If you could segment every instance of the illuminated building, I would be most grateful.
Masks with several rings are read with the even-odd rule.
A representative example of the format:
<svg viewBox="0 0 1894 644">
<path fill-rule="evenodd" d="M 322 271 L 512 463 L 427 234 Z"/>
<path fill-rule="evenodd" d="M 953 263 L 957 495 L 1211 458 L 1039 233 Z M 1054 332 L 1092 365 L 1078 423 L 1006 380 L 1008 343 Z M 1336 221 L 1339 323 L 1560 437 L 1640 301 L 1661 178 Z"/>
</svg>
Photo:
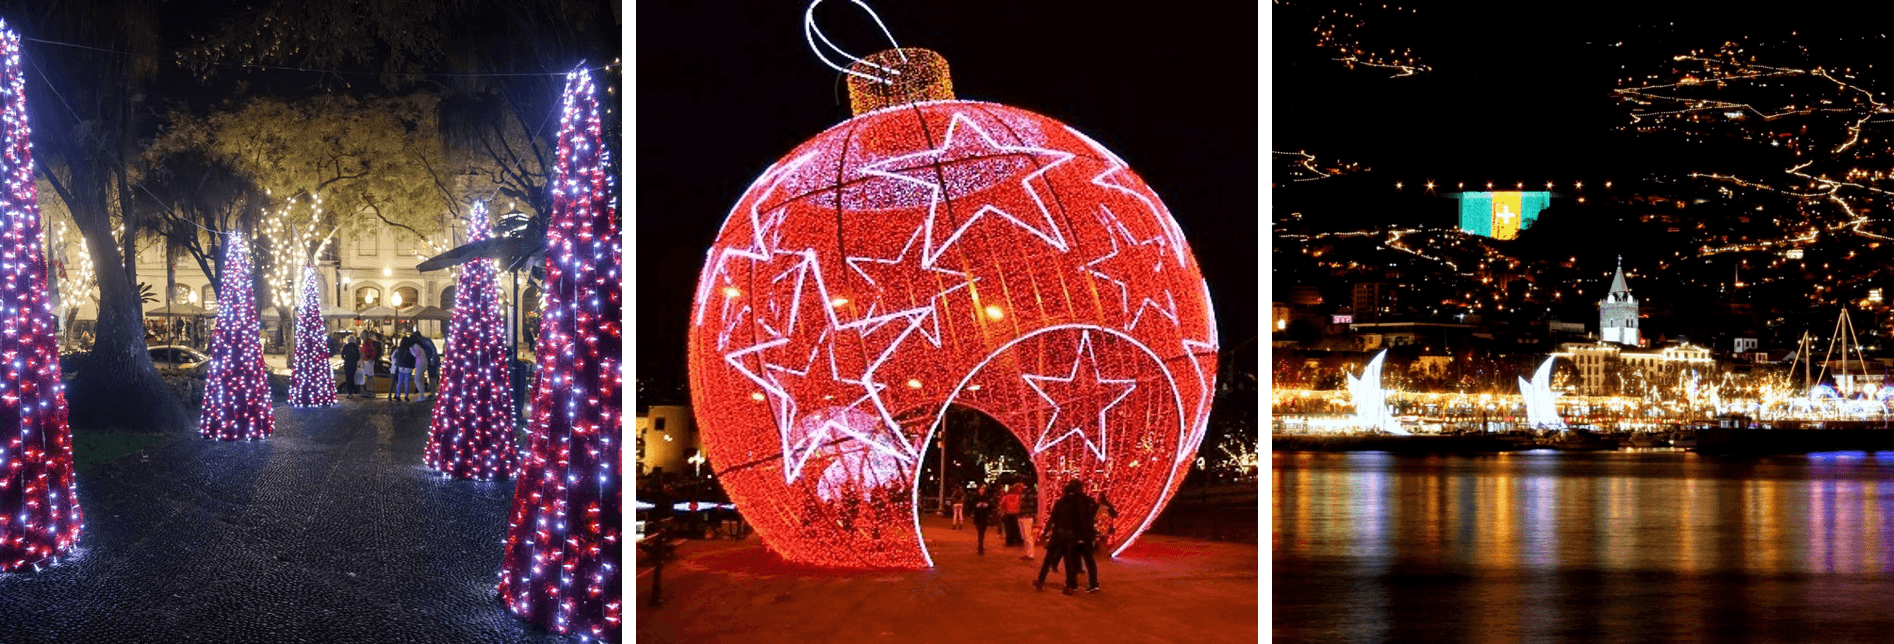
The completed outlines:
<svg viewBox="0 0 1894 644">
<path fill-rule="evenodd" d="M 693 470 L 690 451 L 701 454 L 703 445 L 690 408 L 682 405 L 650 405 L 644 412 L 635 417 L 635 432 L 637 444 L 637 462 L 642 473 L 661 467 L 665 473 L 688 473 Z"/>
<path fill-rule="evenodd" d="M 1353 320 L 1361 322 L 1379 322 L 1384 315 L 1392 315 L 1398 302 L 1397 292 L 1393 284 L 1381 282 L 1357 283 L 1353 288 Z"/>
<path fill-rule="evenodd" d="M 1631 294 L 1625 281 L 1620 258 L 1620 262 L 1606 298 L 1600 302 L 1600 336 L 1603 341 L 1639 347 L 1641 343 L 1638 326 L 1638 302 Z"/>
<path fill-rule="evenodd" d="M 1459 202 L 1460 229 L 1465 232 L 1502 240 L 1511 240 L 1535 223 L 1540 212 L 1549 205 L 1553 193 L 1542 191 L 1505 191 L 1501 192 L 1460 192 L 1447 194 Z"/>
<path fill-rule="evenodd" d="M 1669 382 L 1678 374 L 1691 369 L 1704 374 L 1714 371 L 1716 367 L 1709 348 L 1686 342 L 1667 343 L 1662 347 L 1646 350 L 1629 349 L 1609 342 L 1565 343 L 1555 357 L 1569 358 L 1579 373 L 1578 394 L 1590 396 L 1620 394 L 1624 376 L 1637 375 L 1650 382 Z"/>
</svg>

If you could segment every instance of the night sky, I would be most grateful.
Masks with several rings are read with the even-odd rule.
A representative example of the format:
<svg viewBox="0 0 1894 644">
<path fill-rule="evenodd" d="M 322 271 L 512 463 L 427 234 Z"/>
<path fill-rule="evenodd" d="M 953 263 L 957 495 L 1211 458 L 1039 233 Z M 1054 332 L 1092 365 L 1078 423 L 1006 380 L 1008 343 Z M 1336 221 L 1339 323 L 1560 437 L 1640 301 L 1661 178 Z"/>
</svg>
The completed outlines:
<svg viewBox="0 0 1894 644">
<path fill-rule="evenodd" d="M 1258 119 L 1256 7 L 1239 3 L 1119 10 L 1092 2 L 923 1 L 873 4 L 900 45 L 933 49 L 949 60 L 957 97 L 1017 106 L 1062 121 L 1113 149 L 1163 198 L 1184 231 L 1207 280 L 1226 347 L 1254 339 L 1256 331 Z M 706 251 L 729 210 L 756 175 L 801 142 L 850 116 L 840 74 L 822 65 L 802 39 L 803 2 L 724 3 L 664 1 L 640 3 L 637 27 L 637 170 L 634 178 L 638 378 L 653 383 L 657 397 L 671 396 L 686 379 L 685 350 L 691 299 Z M 816 13 L 823 31 L 844 48 L 861 56 L 887 47 L 884 39 L 854 5 L 840 0 L 824 3 Z"/>
<path fill-rule="evenodd" d="M 1533 8 L 1522 5 L 1497 9 L 1473 3 L 1412 3 L 1298 2 L 1278 2 L 1271 17 L 1272 151 L 1297 151 L 1360 163 L 1389 185 L 1396 180 L 1486 181 L 1539 183 L 1592 177 L 1625 180 L 1691 166 L 1696 151 L 1616 135 L 1614 129 L 1628 122 L 1625 108 L 1611 100 L 1619 74 L 1648 73 L 1690 48 L 1710 48 L 1747 35 L 1757 41 L 1790 35 L 1831 57 L 1860 64 L 1888 57 L 1888 40 L 1860 41 L 1860 36 L 1894 31 L 1862 19 L 1859 12 L 1798 2 L 1795 12 L 1772 6 L 1768 11 L 1743 10 L 1733 5 L 1697 4 L 1681 7 L 1658 3 L 1613 1 Z M 1381 70 L 1347 70 L 1331 50 L 1317 49 L 1312 31 L 1321 12 L 1338 7 L 1364 18 L 1360 41 L 1370 50 L 1409 49 L 1433 71 L 1401 79 Z"/>
</svg>

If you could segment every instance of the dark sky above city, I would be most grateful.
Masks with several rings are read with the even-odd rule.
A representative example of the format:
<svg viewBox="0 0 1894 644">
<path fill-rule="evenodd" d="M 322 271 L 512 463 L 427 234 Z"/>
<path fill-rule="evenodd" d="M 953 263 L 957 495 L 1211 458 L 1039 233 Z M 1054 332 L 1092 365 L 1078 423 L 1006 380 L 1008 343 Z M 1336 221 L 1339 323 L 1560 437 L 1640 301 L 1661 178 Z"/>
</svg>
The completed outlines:
<svg viewBox="0 0 1894 644">
<path fill-rule="evenodd" d="M 924 1 L 873 4 L 900 45 L 935 49 L 948 59 L 959 98 L 1002 103 L 1050 116 L 1090 135 L 1125 159 L 1166 202 L 1186 234 L 1211 290 L 1226 346 L 1253 340 L 1256 330 L 1258 119 L 1256 6 L 1208 3 L 1189 8 L 1109 7 L 1091 2 Z M 798 144 L 850 116 L 839 74 L 820 64 L 803 40 L 801 2 L 704 3 L 672 0 L 639 4 L 637 44 L 637 172 L 632 182 L 636 209 L 638 378 L 682 383 L 691 296 L 707 249 L 729 210 L 756 175 Z M 884 39 L 855 5 L 839 0 L 818 7 L 821 28 L 843 48 L 861 55 L 887 47 Z"/>
<path fill-rule="evenodd" d="M 1496 8 L 1476 3 L 1420 3 L 1312 2 L 1277 2 L 1271 24 L 1273 151 L 1307 151 L 1321 158 L 1362 163 L 1388 182 L 1434 177 L 1444 181 L 1568 181 L 1573 178 L 1634 178 L 1690 161 L 1675 158 L 1676 150 L 1612 135 L 1612 128 L 1627 124 L 1626 110 L 1610 98 L 1620 73 L 1651 72 L 1690 48 L 1713 48 L 1725 41 L 1779 39 L 1792 33 L 1816 55 L 1868 63 L 1889 41 L 1860 41 L 1860 37 L 1891 31 L 1852 8 L 1820 4 L 1771 5 L 1761 10 L 1727 4 L 1674 5 L 1623 1 Z M 1362 18 L 1361 43 L 1369 50 L 1409 49 L 1433 71 L 1397 79 L 1381 70 L 1346 70 L 1333 51 L 1315 47 L 1318 16 L 1335 7 Z"/>
</svg>

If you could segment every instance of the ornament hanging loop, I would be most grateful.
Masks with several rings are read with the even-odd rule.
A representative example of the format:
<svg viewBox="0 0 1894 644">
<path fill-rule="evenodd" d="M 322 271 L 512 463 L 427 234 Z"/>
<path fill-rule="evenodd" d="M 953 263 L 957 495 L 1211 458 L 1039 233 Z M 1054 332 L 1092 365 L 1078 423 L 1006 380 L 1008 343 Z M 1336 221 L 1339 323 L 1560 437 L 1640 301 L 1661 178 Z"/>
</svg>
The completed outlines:
<svg viewBox="0 0 1894 644">
<path fill-rule="evenodd" d="M 901 73 L 898 69 L 874 63 L 847 52 L 834 43 L 815 25 L 814 10 L 824 0 L 812 0 L 805 11 L 804 26 L 805 39 L 818 59 L 828 67 L 852 76 L 883 84 L 892 84 L 895 77 Z M 901 48 L 878 15 L 862 0 L 849 0 L 853 4 L 860 7 L 879 28 L 896 52 Z M 830 60 L 822 48 L 824 44 L 835 54 L 848 60 L 849 65 L 842 65 Z M 865 67 L 867 71 L 858 71 L 855 67 Z M 904 53 L 901 62 L 907 62 Z"/>
</svg>

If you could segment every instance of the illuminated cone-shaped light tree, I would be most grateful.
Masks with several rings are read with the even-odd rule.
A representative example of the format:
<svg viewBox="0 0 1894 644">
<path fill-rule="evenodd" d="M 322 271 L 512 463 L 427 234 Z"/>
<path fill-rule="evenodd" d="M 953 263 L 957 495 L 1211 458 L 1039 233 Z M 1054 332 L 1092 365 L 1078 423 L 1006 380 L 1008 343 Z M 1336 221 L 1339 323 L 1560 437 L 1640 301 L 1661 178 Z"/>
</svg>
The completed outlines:
<svg viewBox="0 0 1894 644">
<path fill-rule="evenodd" d="M 508 359 L 509 344 L 506 338 L 497 299 L 494 261 L 480 258 L 462 265 L 455 289 L 456 298 L 437 399 L 433 410 L 430 438 L 426 453 L 426 464 L 437 471 L 456 477 L 485 480 L 510 476 L 517 464 L 517 452 L 513 436 L 514 418 Z M 475 204 L 468 231 L 469 243 L 488 239 L 490 226 L 485 204 Z"/>
<path fill-rule="evenodd" d="M 303 272 L 300 305 L 296 312 L 294 354 L 292 360 L 292 381 L 289 394 L 289 403 L 296 407 L 318 407 L 336 404 L 334 377 L 320 311 L 320 298 L 315 267 L 305 266 Z"/>
<path fill-rule="evenodd" d="M 247 239 L 240 233 L 230 233 L 225 248 L 225 258 L 218 300 L 219 309 L 211 342 L 211 364 L 206 385 L 199 430 L 204 437 L 225 440 L 254 440 L 268 437 L 273 432 L 273 413 L 271 396 L 261 349 L 260 324 Z"/>
<path fill-rule="evenodd" d="M 621 626 L 621 474 L 612 467 L 620 461 L 622 425 L 621 378 L 621 249 L 614 183 L 607 170 L 610 156 L 603 146 L 600 112 L 591 75 L 582 69 L 569 74 L 559 135 L 557 169 L 552 182 L 553 209 L 548 230 L 546 276 L 536 378 L 531 394 L 531 450 L 519 471 L 498 592 L 512 612 L 558 632 L 617 642 Z"/>
<path fill-rule="evenodd" d="M 72 547 L 82 527 L 82 515 L 76 495 L 69 428 L 47 288 L 45 264 L 20 59 L 20 36 L 0 21 L 0 130 L 0 178 L 6 182 L 0 193 L 0 360 L 0 428 L 0 465 L 0 571 L 13 571 L 53 562 Z"/>
</svg>

